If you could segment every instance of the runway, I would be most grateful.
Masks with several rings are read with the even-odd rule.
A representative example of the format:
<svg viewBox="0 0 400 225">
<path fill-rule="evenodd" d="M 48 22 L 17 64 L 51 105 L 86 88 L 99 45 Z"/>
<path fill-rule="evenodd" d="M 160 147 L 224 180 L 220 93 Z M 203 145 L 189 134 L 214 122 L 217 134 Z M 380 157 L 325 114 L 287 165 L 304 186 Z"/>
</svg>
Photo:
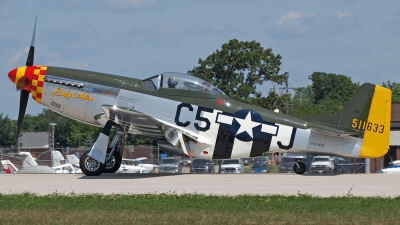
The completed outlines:
<svg viewBox="0 0 400 225">
<path fill-rule="evenodd" d="M 393 197 L 400 195 L 400 174 L 357 174 L 335 175 L 309 175 L 281 174 L 180 174 L 176 175 L 154 174 L 106 174 L 96 177 L 89 177 L 79 174 L 0 174 L 0 194 L 11 194 L 29 192 L 43 195 L 55 193 L 68 194 L 72 193 L 81 194 L 99 193 L 104 194 L 134 194 L 155 193 L 186 194 L 193 193 L 211 195 L 268 195 L 275 194 L 288 195 L 309 194 L 322 197 L 351 195 L 358 196 L 370 196 Z"/>
</svg>

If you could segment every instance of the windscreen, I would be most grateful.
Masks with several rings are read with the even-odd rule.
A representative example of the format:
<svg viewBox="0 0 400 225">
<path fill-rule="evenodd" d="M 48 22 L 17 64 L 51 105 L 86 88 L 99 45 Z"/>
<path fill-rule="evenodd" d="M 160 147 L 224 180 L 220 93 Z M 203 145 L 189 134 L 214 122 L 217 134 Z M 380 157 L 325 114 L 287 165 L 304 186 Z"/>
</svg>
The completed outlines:
<svg viewBox="0 0 400 225">
<path fill-rule="evenodd" d="M 263 163 L 255 163 L 253 166 L 253 168 L 263 168 L 268 167 L 267 164 Z"/>
<path fill-rule="evenodd" d="M 314 160 L 314 162 L 321 161 L 329 161 L 329 159 L 327 158 L 314 158 L 313 162 Z"/>
<path fill-rule="evenodd" d="M 295 159 L 293 158 L 282 158 L 282 163 L 296 162 L 295 161 Z"/>
<path fill-rule="evenodd" d="M 192 164 L 193 165 L 204 165 L 209 163 L 209 161 L 204 159 L 195 159 Z"/>
<path fill-rule="evenodd" d="M 221 90 L 214 86 L 210 83 L 199 78 L 191 75 L 176 73 L 163 73 L 163 78 L 162 87 L 165 88 L 178 89 L 189 90 L 208 93 L 215 94 L 224 94 Z"/>
<path fill-rule="evenodd" d="M 166 164 L 175 164 L 176 163 L 176 159 L 161 159 L 161 163 Z"/>
<path fill-rule="evenodd" d="M 223 160 L 223 163 L 221 164 L 239 164 L 239 160 L 232 159 L 230 160 Z"/>
</svg>

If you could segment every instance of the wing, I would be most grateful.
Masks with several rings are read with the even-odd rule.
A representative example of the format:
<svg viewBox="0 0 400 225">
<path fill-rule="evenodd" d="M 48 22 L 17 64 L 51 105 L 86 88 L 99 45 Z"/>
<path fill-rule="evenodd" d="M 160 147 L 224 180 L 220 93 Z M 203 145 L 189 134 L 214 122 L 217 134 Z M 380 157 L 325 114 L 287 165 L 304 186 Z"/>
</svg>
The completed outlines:
<svg viewBox="0 0 400 225">
<path fill-rule="evenodd" d="M 107 120 L 111 120 L 124 127 L 128 133 L 153 139 L 159 141 L 159 146 L 162 151 L 176 155 L 191 155 L 188 151 L 187 140 L 192 140 L 196 141 L 199 135 L 191 131 L 183 129 L 176 125 L 175 121 L 170 119 L 158 117 L 153 117 L 126 107 L 107 105 L 103 105 L 102 108 L 104 113 L 96 116 L 97 123 L 105 124 Z"/>
<path fill-rule="evenodd" d="M 165 138 L 161 128 L 163 124 L 150 116 L 144 114 L 128 108 L 112 106 L 110 105 L 104 105 L 102 106 L 104 114 L 97 115 L 95 119 L 101 124 L 106 122 L 103 121 L 111 120 L 120 125 L 126 128 L 127 132 L 132 134 L 146 137 L 151 138 L 157 140 L 165 140 Z"/>
</svg>

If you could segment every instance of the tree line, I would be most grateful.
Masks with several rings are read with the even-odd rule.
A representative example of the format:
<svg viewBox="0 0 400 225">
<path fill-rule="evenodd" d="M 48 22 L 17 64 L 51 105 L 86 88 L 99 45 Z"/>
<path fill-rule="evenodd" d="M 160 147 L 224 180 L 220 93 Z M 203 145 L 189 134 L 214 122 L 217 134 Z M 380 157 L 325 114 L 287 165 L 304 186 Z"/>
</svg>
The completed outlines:
<svg viewBox="0 0 400 225">
<path fill-rule="evenodd" d="M 258 90 L 264 82 L 271 81 L 279 85 L 287 84 L 289 72 L 280 72 L 280 68 L 282 56 L 278 54 L 274 54 L 271 48 L 264 49 L 257 41 L 240 41 L 232 39 L 205 59 L 199 59 L 199 65 L 188 71 L 188 73 L 201 78 L 215 85 L 231 98 L 235 100 L 272 110 L 279 109 L 281 113 L 287 112 L 291 115 L 310 115 L 333 114 L 339 112 L 343 106 L 358 89 L 361 84 L 352 82 L 351 77 L 345 75 L 321 72 L 315 72 L 308 76 L 312 84 L 305 87 L 296 88 L 294 96 L 287 94 L 280 95 L 272 90 L 265 96 Z M 63 148 L 67 147 L 78 148 L 90 148 L 102 129 L 76 121 L 46 109 L 41 112 L 37 115 L 25 115 L 22 132 L 51 132 L 50 123 L 56 123 L 55 130 L 55 148 Z M 0 147 L 6 147 L 17 146 L 15 137 L 17 121 L 10 119 L 8 115 L 0 114 Z M 400 102 L 400 83 L 387 81 L 381 85 L 392 90 L 392 102 Z M 127 137 L 127 145 L 157 145 L 153 140 L 137 137 Z"/>
</svg>

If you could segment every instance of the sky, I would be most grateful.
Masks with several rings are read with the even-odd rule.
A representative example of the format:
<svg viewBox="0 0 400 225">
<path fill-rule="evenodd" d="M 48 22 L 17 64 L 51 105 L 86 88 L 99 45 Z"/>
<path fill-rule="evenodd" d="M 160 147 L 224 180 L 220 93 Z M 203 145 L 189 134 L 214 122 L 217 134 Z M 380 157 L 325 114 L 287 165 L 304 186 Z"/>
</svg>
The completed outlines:
<svg viewBox="0 0 400 225">
<path fill-rule="evenodd" d="M 342 74 L 351 77 L 352 81 L 362 83 L 368 82 L 380 85 L 387 81 L 400 82 L 397 72 L 400 70 L 400 0 L 377 1 L 367 0 L 245 0 L 84 0 L 51 0 L 31 1 L 0 0 L 0 70 L 2 74 L 0 81 L 0 112 L 15 120 L 18 116 L 19 104 L 19 94 L 7 76 L 9 71 L 25 64 L 32 35 L 35 18 L 37 14 L 37 23 L 34 64 L 81 69 L 143 79 L 164 72 L 180 72 L 185 73 L 198 65 L 199 59 L 204 59 L 232 39 L 259 42 L 264 49 L 271 48 L 274 54 L 282 56 L 280 73 L 288 72 L 290 88 L 296 88 L 311 85 L 308 76 L 315 72 Z M 37 115 L 44 108 L 30 97 L 26 114 Z M 272 82 L 266 82 L 258 89 L 266 96 L 272 87 Z"/>
</svg>

